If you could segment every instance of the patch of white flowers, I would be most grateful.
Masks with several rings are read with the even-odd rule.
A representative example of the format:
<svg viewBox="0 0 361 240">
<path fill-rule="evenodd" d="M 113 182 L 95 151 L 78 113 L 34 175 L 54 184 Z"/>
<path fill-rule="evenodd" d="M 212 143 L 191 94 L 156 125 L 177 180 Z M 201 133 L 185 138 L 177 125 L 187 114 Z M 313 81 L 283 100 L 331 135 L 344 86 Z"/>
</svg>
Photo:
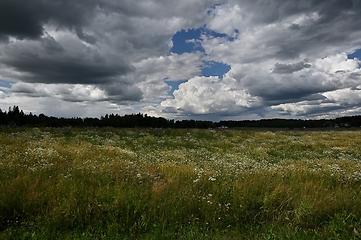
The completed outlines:
<svg viewBox="0 0 361 240">
<path fill-rule="evenodd" d="M 0 166 L 15 167 L 21 167 L 30 171 L 53 168 L 60 160 L 72 164 L 73 169 L 87 169 L 96 172 L 111 170 L 114 165 L 121 163 L 126 167 L 120 171 L 128 169 L 137 169 L 137 174 L 144 175 L 142 170 L 151 165 L 162 164 L 186 165 L 193 168 L 195 176 L 192 181 L 196 184 L 204 180 L 216 183 L 223 176 L 241 177 L 245 173 L 264 171 L 268 173 L 283 173 L 287 171 L 305 171 L 333 176 L 343 181 L 361 181 L 361 131 L 343 131 L 339 132 L 317 131 L 298 132 L 286 131 L 247 131 L 229 130 L 225 131 L 215 130 L 175 130 L 175 134 L 163 135 L 156 130 L 122 129 L 98 130 L 86 130 L 74 132 L 72 136 L 65 138 L 54 130 L 48 131 L 35 128 L 27 131 L 7 134 L 0 132 L 0 137 L 14 141 L 28 139 L 23 148 L 9 145 L 4 145 L 0 155 L 4 160 L 0 162 Z M 71 176 L 71 172 L 62 174 L 66 176 Z M 59 128 L 58 132 L 65 131 Z"/>
</svg>

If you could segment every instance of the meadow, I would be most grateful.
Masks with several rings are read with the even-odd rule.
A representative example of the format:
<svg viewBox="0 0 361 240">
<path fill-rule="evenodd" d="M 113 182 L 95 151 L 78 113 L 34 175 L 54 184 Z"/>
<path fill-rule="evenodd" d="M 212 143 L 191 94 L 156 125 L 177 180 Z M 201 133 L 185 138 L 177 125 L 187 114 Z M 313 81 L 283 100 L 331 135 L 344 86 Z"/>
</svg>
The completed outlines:
<svg viewBox="0 0 361 240">
<path fill-rule="evenodd" d="M 0 128 L 0 239 L 361 239 L 361 131 L 352 129 L 312 131 L 296 130 L 198 129 L 146 129 L 84 128 Z"/>
</svg>

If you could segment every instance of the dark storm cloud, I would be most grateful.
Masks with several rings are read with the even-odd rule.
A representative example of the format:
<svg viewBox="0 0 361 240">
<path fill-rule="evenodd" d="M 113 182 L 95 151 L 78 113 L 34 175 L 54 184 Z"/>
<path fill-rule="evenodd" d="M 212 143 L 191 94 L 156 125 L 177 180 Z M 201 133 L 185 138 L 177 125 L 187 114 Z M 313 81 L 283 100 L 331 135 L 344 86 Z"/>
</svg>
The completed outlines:
<svg viewBox="0 0 361 240">
<path fill-rule="evenodd" d="M 59 44 L 53 37 L 49 36 L 44 38 L 43 38 L 40 40 L 43 46 L 46 53 L 49 54 L 57 54 L 61 53 L 65 51 L 62 45 Z"/>
<path fill-rule="evenodd" d="M 42 58 L 35 54 L 31 53 L 23 54 L 21 58 L 6 59 L 3 63 L 14 69 L 24 73 L 22 79 L 23 81 L 35 83 L 64 83 L 75 84 L 79 83 L 84 84 L 104 84 L 115 81 L 118 76 L 130 71 L 130 68 L 121 63 L 117 64 L 102 64 L 86 59 L 72 59 L 67 57 L 56 59 L 50 59 Z"/>
<path fill-rule="evenodd" d="M 326 82 L 320 81 L 319 76 L 304 76 L 302 75 L 296 78 L 294 76 L 282 75 L 282 77 L 276 81 L 275 79 L 268 81 L 268 79 L 259 79 L 251 78 L 247 81 L 251 84 L 248 87 L 249 93 L 253 96 L 257 96 L 262 98 L 264 104 L 269 105 L 279 104 L 284 103 L 288 103 L 294 101 L 307 101 L 314 100 L 324 96 L 318 94 L 321 93 L 338 89 L 337 83 L 328 81 Z M 288 68 L 287 67 L 287 71 L 290 72 Z"/>
<path fill-rule="evenodd" d="M 79 38 L 80 39 L 90 44 L 96 44 L 96 37 L 93 36 L 85 33 L 84 32 L 80 27 L 76 27 L 76 29 L 75 27 L 76 33 Z"/>
<path fill-rule="evenodd" d="M 361 73 L 351 73 L 349 77 L 351 79 L 356 80 L 360 80 L 361 78 Z"/>
<path fill-rule="evenodd" d="M 296 1 L 282 0 L 266 1 L 268 0 L 259 0 L 237 1 L 241 6 L 245 6 L 250 13 L 254 16 L 252 17 L 255 23 L 271 23 L 276 22 L 290 16 L 302 13 L 317 12 L 320 14 L 319 24 L 325 23 L 327 24 L 341 17 L 346 14 L 356 14 L 360 12 L 361 10 L 360 8 L 361 4 L 359 0 L 300 0 Z"/>
<path fill-rule="evenodd" d="M 317 14 L 307 21 L 299 24 L 293 23 L 288 28 L 293 31 L 292 37 L 288 37 L 287 41 L 281 37 L 273 42 L 268 42 L 268 44 L 279 48 L 280 50 L 276 53 L 275 57 L 281 59 L 289 59 L 298 57 L 302 53 L 309 51 L 314 51 L 325 46 L 336 45 L 339 43 L 343 43 L 349 40 L 350 35 L 353 35 L 355 31 L 361 31 L 361 1 L 357 0 L 305 0 L 295 1 L 281 0 L 275 1 L 251 0 L 246 3 L 240 2 L 240 6 L 245 6 L 248 12 L 252 13 L 252 24 L 259 25 L 277 23 L 289 17 L 296 16 L 299 14 L 304 14 L 308 15 Z M 361 39 L 359 43 L 361 46 Z"/>
<path fill-rule="evenodd" d="M 315 88 L 311 86 L 301 86 L 297 87 L 291 86 L 273 86 L 272 88 L 268 88 L 268 90 L 263 89 L 265 88 L 259 89 L 255 89 L 251 91 L 251 93 L 261 97 L 265 102 L 268 106 L 270 103 L 274 104 L 278 104 L 282 103 L 291 102 L 295 100 L 299 101 L 304 100 L 309 100 L 314 98 L 314 94 L 318 92 L 319 91 L 325 91 L 326 89 Z"/>
<path fill-rule="evenodd" d="M 17 93 L 32 94 L 37 91 L 36 90 L 34 86 L 27 84 L 15 84 L 15 86 L 11 88 L 11 91 Z"/>
<path fill-rule="evenodd" d="M 102 87 L 106 92 L 108 96 L 108 100 L 112 102 L 133 101 L 139 101 L 141 100 L 143 96 L 143 92 L 136 86 L 133 83 L 126 79 L 122 79 L 121 81 L 116 82 L 102 86 Z"/>
<path fill-rule="evenodd" d="M 283 74 L 289 74 L 294 72 L 299 71 L 305 68 L 310 68 L 311 66 L 311 64 L 303 62 L 297 62 L 299 63 L 291 64 L 284 64 L 276 63 L 274 68 L 272 71 L 272 73 Z"/>
<path fill-rule="evenodd" d="M 317 117 L 321 115 L 327 115 L 333 112 L 334 111 L 342 111 L 347 106 L 343 105 L 323 105 L 321 104 L 325 102 L 316 101 L 313 103 L 307 103 L 309 104 L 305 110 L 297 113 L 297 112 L 292 114 L 295 116 L 297 116 L 302 117 L 306 115 L 310 117 Z"/>
<path fill-rule="evenodd" d="M 101 49 L 97 44 L 97 38 L 93 33 L 98 30 L 91 26 L 99 8 L 99 1 L 91 0 L 74 1 L 70 0 L 34 0 L 30 1 L 12 0 L 2 0 L 0 4 L 0 40 L 3 39 L 2 54 L 0 58 L 0 64 L 12 72 L 7 78 L 30 83 L 69 84 L 88 84 L 99 85 L 114 84 L 120 80 L 122 76 L 132 71 L 128 61 L 122 54 Z M 117 91 L 122 94 L 127 90 L 131 91 L 118 99 L 140 99 L 139 89 L 123 83 L 118 83 L 123 86 L 124 91 Z M 19 92 L 27 93 L 26 89 L 17 89 L 12 92 Z M 9 36 L 21 41 L 9 41 Z M 89 47 L 81 42 L 94 45 L 94 48 Z M 50 26 L 51 32 L 47 32 L 46 26 Z"/>
<path fill-rule="evenodd" d="M 357 0 L 356 1 L 348 0 L 336 0 L 332 1 L 310 1 L 311 7 L 307 10 L 310 12 L 317 12 L 319 17 L 313 21 L 310 25 L 301 26 L 298 32 L 296 32 L 299 41 L 289 45 L 286 42 L 284 46 L 292 47 L 297 52 L 301 52 L 305 49 L 313 50 L 325 46 L 335 46 L 340 43 L 344 43 L 348 41 L 355 31 L 361 31 L 361 1 Z"/>
<path fill-rule="evenodd" d="M 92 17 L 97 6 L 97 2 L 93 0 L 33 0 L 29 1 L 19 0 L 2 0 L 0 3 L 0 37 L 5 38 L 9 36 L 15 37 L 19 39 L 38 39 L 44 33 L 44 24 L 48 23 L 53 24 L 59 27 L 65 27 L 71 29 L 75 28 L 80 29 L 84 25 L 86 25 L 88 19 Z M 81 33 L 83 31 L 77 30 Z"/>
<path fill-rule="evenodd" d="M 48 20 L 49 16 L 41 16 L 42 12 L 41 8 L 36 1 L 7 0 L 0 1 L 0 36 L 6 37 L 7 36 L 12 36 L 16 37 L 20 39 L 26 38 L 30 38 L 35 39 L 42 35 L 43 31 L 43 22 Z M 35 14 L 40 10 L 39 15 Z"/>
<path fill-rule="evenodd" d="M 165 113 L 177 113 L 177 109 L 174 107 L 167 107 L 163 109 L 162 112 Z"/>
</svg>

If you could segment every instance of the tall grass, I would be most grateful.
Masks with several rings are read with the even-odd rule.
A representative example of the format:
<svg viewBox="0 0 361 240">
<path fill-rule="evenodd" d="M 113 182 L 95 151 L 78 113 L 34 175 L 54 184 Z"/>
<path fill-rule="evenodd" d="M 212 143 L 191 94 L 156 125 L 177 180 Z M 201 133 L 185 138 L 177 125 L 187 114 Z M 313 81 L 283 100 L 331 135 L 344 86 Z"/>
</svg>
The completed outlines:
<svg viewBox="0 0 361 240">
<path fill-rule="evenodd" d="M 361 131 L 255 131 L 235 130 L 105 129 L 26 129 L 0 129 L 0 239 L 7 239 L 241 239 L 320 239 L 361 238 Z"/>
</svg>

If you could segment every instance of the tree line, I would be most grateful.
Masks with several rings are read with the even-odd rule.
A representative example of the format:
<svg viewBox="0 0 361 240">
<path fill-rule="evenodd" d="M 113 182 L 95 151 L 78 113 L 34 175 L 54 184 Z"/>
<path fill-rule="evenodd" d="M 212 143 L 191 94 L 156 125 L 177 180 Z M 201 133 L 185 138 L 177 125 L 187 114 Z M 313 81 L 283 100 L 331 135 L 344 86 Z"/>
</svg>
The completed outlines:
<svg viewBox="0 0 361 240">
<path fill-rule="evenodd" d="M 149 116 L 141 113 L 121 116 L 117 114 L 107 114 L 98 118 L 89 117 L 83 118 L 78 117 L 76 118 L 50 117 L 43 114 L 36 115 L 31 113 L 26 114 L 17 106 L 9 107 L 8 111 L 2 111 L 0 108 L 0 126 L 18 126 L 41 127 L 109 127 L 132 128 L 138 127 L 143 128 L 236 128 L 240 127 L 247 128 L 286 128 L 290 129 L 303 128 L 316 128 L 339 127 L 361 127 L 361 116 L 354 116 L 342 117 L 334 119 L 305 120 L 299 119 L 264 119 L 260 120 L 222 121 L 217 122 L 196 120 L 171 120 L 160 117 Z"/>
</svg>

